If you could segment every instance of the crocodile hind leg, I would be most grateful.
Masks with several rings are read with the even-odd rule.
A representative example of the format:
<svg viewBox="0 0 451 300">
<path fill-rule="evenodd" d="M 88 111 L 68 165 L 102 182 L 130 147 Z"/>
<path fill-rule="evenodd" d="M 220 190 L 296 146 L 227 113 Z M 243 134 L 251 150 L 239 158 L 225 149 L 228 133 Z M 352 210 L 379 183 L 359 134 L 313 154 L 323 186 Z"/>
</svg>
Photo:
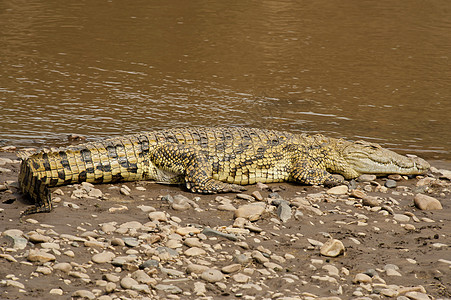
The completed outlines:
<svg viewBox="0 0 451 300">
<path fill-rule="evenodd" d="M 165 143 L 155 148 L 150 155 L 150 159 L 155 166 L 159 169 L 183 175 L 186 186 L 190 191 L 200 193 L 236 192 L 244 191 L 244 187 L 236 184 L 231 184 L 219 181 L 212 178 L 212 167 L 208 161 L 207 157 L 199 151 L 198 147 L 189 146 L 181 144 L 177 144 Z M 153 178 L 157 180 L 162 180 L 159 178 Z"/>
</svg>

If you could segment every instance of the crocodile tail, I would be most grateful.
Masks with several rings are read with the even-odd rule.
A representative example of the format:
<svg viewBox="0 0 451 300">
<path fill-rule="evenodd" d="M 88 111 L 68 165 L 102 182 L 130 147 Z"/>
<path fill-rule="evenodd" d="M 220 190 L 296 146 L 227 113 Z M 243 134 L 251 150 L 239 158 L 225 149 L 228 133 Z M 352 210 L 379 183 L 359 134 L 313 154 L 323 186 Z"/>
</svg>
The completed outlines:
<svg viewBox="0 0 451 300">
<path fill-rule="evenodd" d="M 49 212 L 52 208 L 51 198 L 49 189 L 46 180 L 45 176 L 43 177 L 41 172 L 37 172 L 34 168 L 33 161 L 36 166 L 36 163 L 33 158 L 28 158 L 23 160 L 21 164 L 19 176 L 19 186 L 23 194 L 33 200 L 34 206 L 28 208 L 23 214 L 25 215 L 40 212 Z"/>
</svg>

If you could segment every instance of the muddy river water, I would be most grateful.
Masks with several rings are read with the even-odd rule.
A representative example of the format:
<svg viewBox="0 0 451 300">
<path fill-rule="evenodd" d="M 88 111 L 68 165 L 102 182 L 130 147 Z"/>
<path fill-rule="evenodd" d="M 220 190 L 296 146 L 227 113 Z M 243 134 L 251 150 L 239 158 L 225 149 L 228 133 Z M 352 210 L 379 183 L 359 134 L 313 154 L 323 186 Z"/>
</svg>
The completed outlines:
<svg viewBox="0 0 451 300">
<path fill-rule="evenodd" d="M 79 0 L 75 1 L 39 0 L 1 0 L 0 5 L 0 145 L 35 146 L 67 144 L 67 134 L 80 134 L 92 139 L 162 128 L 190 126 L 234 126 L 241 125 L 298 132 L 317 133 L 354 140 L 363 139 L 377 142 L 389 148 L 434 159 L 451 161 L 451 1 L 390 0 L 304 1 L 215 1 Z"/>
</svg>

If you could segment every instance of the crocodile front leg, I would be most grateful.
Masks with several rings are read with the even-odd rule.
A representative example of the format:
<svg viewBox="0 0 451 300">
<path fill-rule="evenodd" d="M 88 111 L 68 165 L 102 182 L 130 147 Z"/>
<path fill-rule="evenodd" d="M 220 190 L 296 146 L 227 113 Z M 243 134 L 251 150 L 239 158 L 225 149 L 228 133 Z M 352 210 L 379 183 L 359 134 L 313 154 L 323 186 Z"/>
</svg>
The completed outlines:
<svg viewBox="0 0 451 300">
<path fill-rule="evenodd" d="M 322 184 L 326 186 L 335 186 L 343 183 L 343 181 L 338 179 L 331 174 L 325 170 L 317 166 L 312 165 L 312 163 L 306 160 L 298 162 L 293 164 L 290 176 L 293 180 L 305 184 L 314 185 L 318 185 Z"/>
<path fill-rule="evenodd" d="M 166 143 L 157 146 L 150 154 L 150 159 L 155 166 L 159 169 L 166 172 L 171 172 L 175 174 L 181 174 L 184 178 L 186 186 L 190 191 L 200 193 L 236 192 L 244 191 L 244 187 L 234 184 L 225 183 L 212 178 L 212 167 L 206 156 L 200 152 L 200 151 L 196 146 L 179 144 Z M 153 178 L 158 181 L 162 178 Z"/>
</svg>

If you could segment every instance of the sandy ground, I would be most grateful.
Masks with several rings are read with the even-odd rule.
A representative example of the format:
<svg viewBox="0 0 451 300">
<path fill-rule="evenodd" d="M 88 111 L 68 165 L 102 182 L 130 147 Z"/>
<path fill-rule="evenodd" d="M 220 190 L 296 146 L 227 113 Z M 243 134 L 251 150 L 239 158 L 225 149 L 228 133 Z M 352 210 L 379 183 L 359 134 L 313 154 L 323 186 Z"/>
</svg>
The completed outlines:
<svg viewBox="0 0 451 300">
<path fill-rule="evenodd" d="M 97 185 L 103 195 L 101 199 L 70 198 L 76 186 L 62 186 L 52 198 L 60 198 L 52 212 L 28 216 L 20 220 L 20 213 L 29 205 L 17 191 L 16 186 L 19 165 L 18 161 L 1 165 L 0 182 L 8 188 L 0 192 L 0 299 L 67 299 L 88 292 L 84 297 L 95 299 L 223 299 L 235 298 L 252 299 L 312 299 L 324 297 L 337 297 L 332 299 L 386 299 L 428 299 L 451 298 L 451 182 L 436 173 L 429 175 L 433 180 L 425 185 L 416 186 L 422 177 L 398 180 L 394 188 L 383 188 L 385 178 L 377 178 L 374 183 L 357 182 L 357 188 L 367 196 L 376 197 L 380 204 L 375 207 L 365 206 L 360 198 L 351 196 L 349 192 L 339 195 L 327 195 L 326 188 L 288 184 L 269 184 L 269 189 L 259 190 L 256 185 L 248 186 L 245 195 L 258 190 L 265 199 L 267 209 L 246 229 L 233 231 L 234 211 L 220 211 L 218 196 L 193 194 L 178 186 L 168 186 L 145 182 L 123 183 L 130 188 L 130 195 L 121 194 L 122 183 Z M 276 208 L 267 197 L 275 191 L 292 205 L 295 198 L 306 200 L 315 210 L 298 211 L 293 204 L 291 218 L 284 222 L 279 219 Z M 222 272 L 223 277 L 216 283 L 204 279 L 200 273 L 187 274 L 186 270 L 190 264 L 220 270 L 225 266 L 235 264 L 240 253 L 250 258 L 232 273 Z M 151 279 L 144 286 L 124 287 L 123 283 L 106 278 L 104 274 L 113 274 L 121 279 L 132 276 L 140 266 Z M 414 205 L 414 196 L 420 192 L 436 198 L 444 207 L 440 210 L 419 210 Z M 211 237 L 196 231 L 186 235 L 176 233 L 178 229 L 187 227 L 201 230 L 206 227 L 234 233 L 239 239 L 233 240 L 222 237 Z M 320 254 L 321 245 L 331 238 L 342 241 L 346 252 L 333 258 Z M 93 254 L 110 252 L 116 257 L 135 257 L 128 264 L 92 263 Z M 170 204 L 161 197 L 168 194 L 173 196 L 181 194 L 192 200 L 193 206 L 185 210 L 174 210 Z M 153 222 L 150 229 L 148 212 L 142 211 L 149 206 L 166 213 L 169 221 Z M 191 248 L 183 242 L 189 237 L 197 238 L 206 252 L 190 256 L 186 251 Z M 30 253 L 35 249 L 48 252 L 55 257 L 49 261 L 31 262 Z M 16 245 L 14 240 L 4 233 L 12 229 L 19 229 L 27 240 L 24 246 Z M 237 199 L 235 194 L 224 194 L 235 208 L 257 201 Z M 157 247 L 170 247 L 180 254 L 169 258 L 156 251 Z M 121 230 L 121 224 L 136 220 L 143 227 Z M 30 241 L 29 235 L 38 233 L 48 238 L 49 245 L 40 241 Z M 116 241 L 129 237 L 137 239 L 138 245 L 124 245 Z M 431 162 L 436 168 L 451 170 L 451 165 L 444 162 Z M 260 261 L 253 256 L 258 251 L 275 266 Z M 0 152 L 0 157 L 16 160 L 15 153 Z M 54 265 L 69 262 L 70 270 L 58 270 Z M 157 266 L 143 268 L 142 263 L 149 260 L 156 261 Z M 360 282 L 355 278 L 360 272 L 370 275 Z M 113 225 L 113 231 L 104 232 L 106 222 Z M 93 246 L 85 241 L 97 242 Z M 397 272 L 387 271 L 392 267 Z"/>
</svg>

